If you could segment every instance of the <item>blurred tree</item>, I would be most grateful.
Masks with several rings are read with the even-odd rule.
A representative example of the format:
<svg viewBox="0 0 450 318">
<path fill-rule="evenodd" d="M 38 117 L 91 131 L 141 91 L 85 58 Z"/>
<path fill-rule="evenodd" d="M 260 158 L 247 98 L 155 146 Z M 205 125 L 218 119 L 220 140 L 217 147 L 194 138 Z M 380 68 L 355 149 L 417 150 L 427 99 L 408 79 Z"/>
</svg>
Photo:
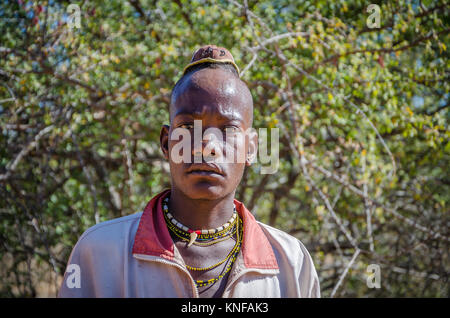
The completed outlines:
<svg viewBox="0 0 450 318">
<path fill-rule="evenodd" d="M 367 1 L 232 1 L 150 1 L 140 0 L 80 1 L 70 8 L 68 1 L 21 1 L 3 0 L 0 7 L 0 296 L 54 296 L 72 248 L 83 231 L 98 222 L 140 211 L 154 194 L 169 186 L 168 167 L 159 150 L 159 127 L 168 120 L 167 108 L 171 90 L 195 48 L 210 43 L 229 48 L 242 70 L 242 77 L 252 90 L 255 103 L 255 127 L 276 127 L 280 129 L 280 166 L 275 174 L 261 174 L 258 163 L 246 171 L 237 197 L 261 220 L 294 235 L 307 245 L 318 269 L 323 297 L 407 296 L 448 297 L 449 249 L 449 82 L 449 7 L 446 1 L 371 1 L 379 4 L 380 26 L 372 29 Z M 366 283 L 368 264 L 379 264 L 381 271 L 381 288 L 370 289 Z M 78 11 L 81 25 L 76 26 Z"/>
</svg>

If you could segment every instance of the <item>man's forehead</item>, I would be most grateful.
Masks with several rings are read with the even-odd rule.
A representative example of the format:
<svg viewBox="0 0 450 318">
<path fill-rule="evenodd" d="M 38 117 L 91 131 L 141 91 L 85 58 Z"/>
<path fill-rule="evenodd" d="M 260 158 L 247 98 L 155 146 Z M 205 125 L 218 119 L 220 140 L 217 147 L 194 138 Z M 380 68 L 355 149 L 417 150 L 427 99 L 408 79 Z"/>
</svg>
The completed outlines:
<svg viewBox="0 0 450 318">
<path fill-rule="evenodd" d="M 181 103 L 175 106 L 173 112 L 173 118 L 179 117 L 180 118 L 189 118 L 198 119 L 203 118 L 209 116 L 221 120 L 234 121 L 238 121 L 245 122 L 246 118 L 245 114 L 240 111 L 238 107 L 233 107 L 229 105 L 213 104 L 212 103 L 208 104 L 185 104 Z"/>
<path fill-rule="evenodd" d="M 228 71 L 221 69 L 206 68 L 187 75 L 182 79 L 173 93 L 173 97 L 177 98 L 180 95 L 188 93 L 189 90 L 200 90 L 220 95 L 234 94 L 243 95 L 248 89 L 245 84 L 237 77 Z"/>
<path fill-rule="evenodd" d="M 220 116 L 243 121 L 247 119 L 251 121 L 253 109 L 253 103 L 251 95 L 246 85 L 238 78 L 226 71 L 219 69 L 204 69 L 186 77 L 173 93 L 171 104 L 171 119 L 181 115 L 190 115 L 196 117 L 201 117 L 208 114 L 218 113 Z"/>
</svg>

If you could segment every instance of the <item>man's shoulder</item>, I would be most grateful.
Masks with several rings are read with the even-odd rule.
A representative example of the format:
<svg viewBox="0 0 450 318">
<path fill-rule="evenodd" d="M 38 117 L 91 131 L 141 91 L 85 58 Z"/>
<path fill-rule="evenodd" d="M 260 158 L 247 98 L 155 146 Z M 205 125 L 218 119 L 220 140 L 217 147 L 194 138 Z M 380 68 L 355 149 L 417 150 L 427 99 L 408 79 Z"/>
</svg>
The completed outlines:
<svg viewBox="0 0 450 318">
<path fill-rule="evenodd" d="M 300 254 L 302 256 L 310 257 L 309 253 L 303 243 L 297 238 L 281 230 L 268 225 L 259 221 L 257 222 L 263 230 L 273 247 L 280 249 L 292 255 L 296 254 Z"/>
<path fill-rule="evenodd" d="M 319 281 L 312 257 L 302 242 L 295 237 L 281 230 L 257 221 L 265 233 L 276 255 L 279 267 L 287 277 L 292 277 L 285 273 L 291 273 L 294 277 L 298 277 L 298 284 L 295 288 L 301 297 L 320 297 L 320 288 Z"/>
<path fill-rule="evenodd" d="M 140 219 L 142 212 L 138 212 L 133 214 L 101 222 L 87 229 L 80 237 L 78 243 L 88 244 L 91 243 L 95 243 L 97 244 L 105 240 L 109 241 L 114 238 L 123 236 L 124 232 L 128 232 L 136 226 Z"/>
<path fill-rule="evenodd" d="M 256 221 L 264 231 L 265 232 L 275 239 L 280 240 L 284 242 L 294 244 L 298 244 L 299 240 L 295 237 L 281 230 L 264 223 L 260 221 Z"/>
</svg>

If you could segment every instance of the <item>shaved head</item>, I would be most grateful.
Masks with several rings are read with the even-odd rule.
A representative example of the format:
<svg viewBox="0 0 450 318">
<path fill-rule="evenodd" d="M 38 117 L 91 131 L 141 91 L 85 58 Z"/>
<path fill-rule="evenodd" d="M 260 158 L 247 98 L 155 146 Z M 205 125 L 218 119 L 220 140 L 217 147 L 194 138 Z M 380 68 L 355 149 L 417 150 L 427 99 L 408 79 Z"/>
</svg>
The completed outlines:
<svg viewBox="0 0 450 318">
<path fill-rule="evenodd" d="M 245 83 L 237 76 L 235 72 L 216 64 L 215 67 L 204 67 L 186 74 L 176 84 L 172 92 L 170 107 L 169 111 L 171 123 L 177 112 L 178 106 L 185 106 L 189 104 L 201 103 L 202 97 L 207 95 L 215 101 L 215 106 L 222 109 L 219 110 L 232 116 L 238 116 L 247 121 L 246 126 L 251 127 L 253 120 L 253 100 L 250 91 Z"/>
</svg>

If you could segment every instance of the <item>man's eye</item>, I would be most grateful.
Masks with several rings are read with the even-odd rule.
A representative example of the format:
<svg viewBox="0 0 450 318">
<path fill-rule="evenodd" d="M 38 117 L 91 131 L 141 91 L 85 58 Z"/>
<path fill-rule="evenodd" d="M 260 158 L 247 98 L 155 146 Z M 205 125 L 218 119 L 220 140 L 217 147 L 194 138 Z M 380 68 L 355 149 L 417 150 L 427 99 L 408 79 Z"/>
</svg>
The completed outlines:
<svg viewBox="0 0 450 318">
<path fill-rule="evenodd" d="M 188 129 L 193 129 L 194 127 L 194 125 L 192 124 L 183 124 L 178 127 Z"/>
<path fill-rule="evenodd" d="M 228 133 L 235 133 L 239 131 L 239 128 L 235 126 L 229 126 L 225 127 L 225 132 Z"/>
</svg>

